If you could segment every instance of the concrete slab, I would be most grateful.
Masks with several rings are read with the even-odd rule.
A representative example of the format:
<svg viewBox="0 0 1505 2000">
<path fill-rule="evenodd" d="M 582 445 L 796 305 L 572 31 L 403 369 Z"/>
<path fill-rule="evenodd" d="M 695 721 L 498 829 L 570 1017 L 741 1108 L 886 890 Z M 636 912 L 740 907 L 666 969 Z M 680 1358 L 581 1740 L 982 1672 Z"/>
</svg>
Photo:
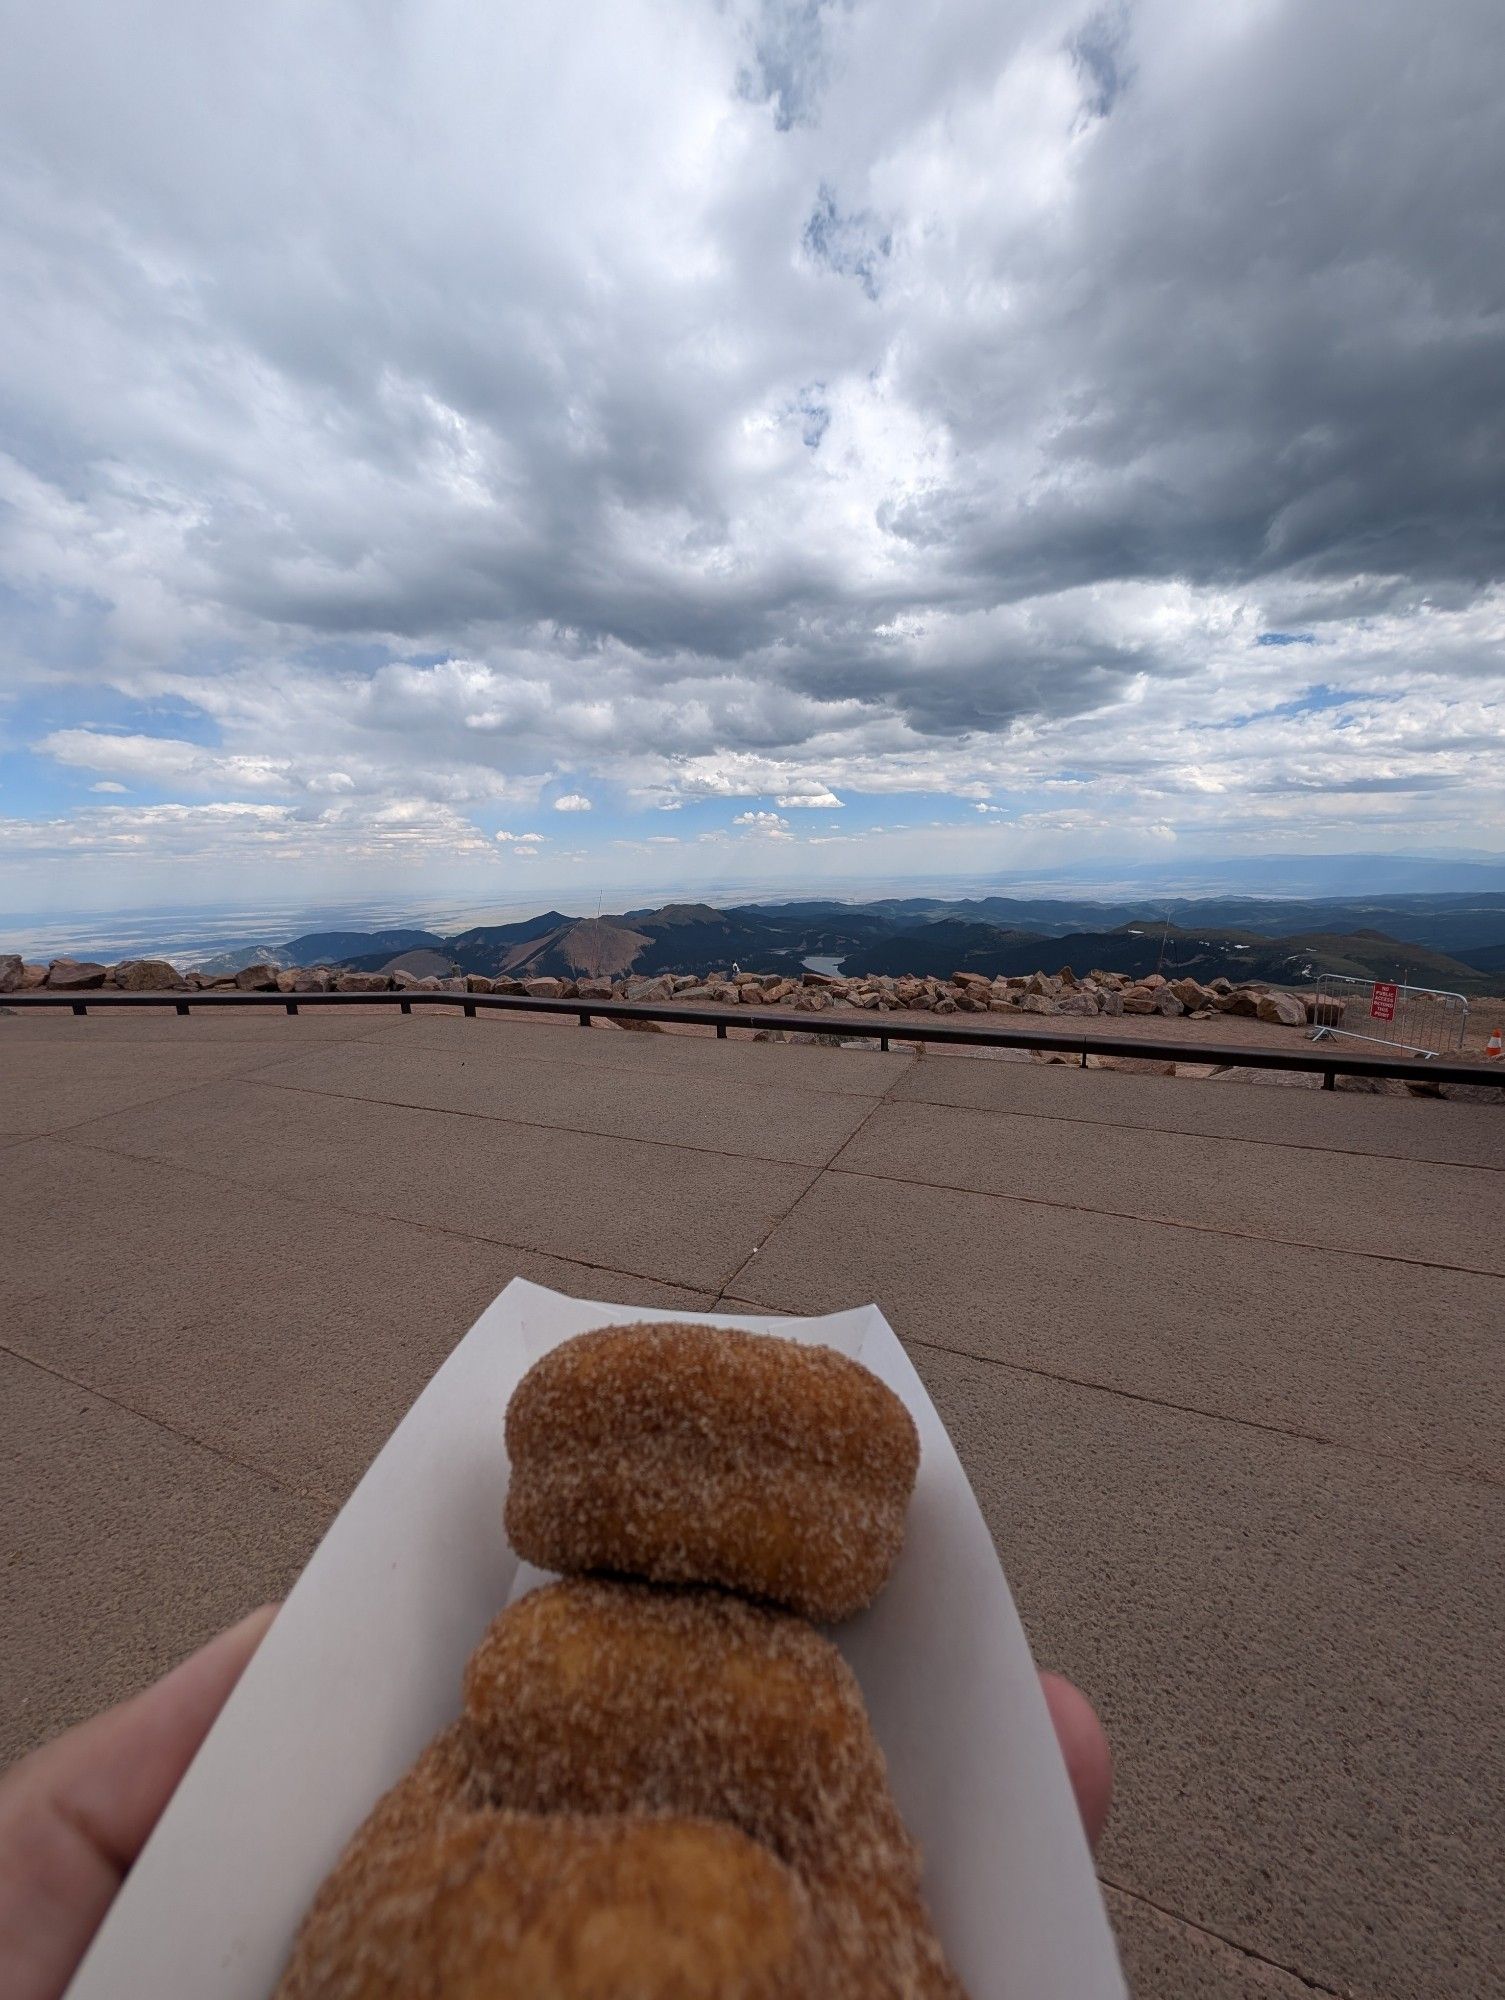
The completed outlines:
<svg viewBox="0 0 1505 2000">
<path fill-rule="evenodd" d="M 1505 1092 L 1499 1105 L 1468 1105 L 1429 1100 L 1287 1090 L 1207 1088 L 1203 1081 L 1080 1069 L 1076 1066 L 925 1057 L 894 1083 L 891 1096 L 934 1104 L 1336 1151 L 1505 1168 Z"/>
<path fill-rule="evenodd" d="M 1100 1704 L 1118 1750 L 1118 1805 L 1100 1857 L 1107 1878 L 1334 1993 L 1456 1995 L 1490 1992 L 1505 1954 L 1505 1751 L 1496 1724 L 1505 1581 L 1497 1556 L 1505 1526 L 1505 1491 L 1416 1475 L 1406 1468 L 999 1368 L 938 1350 L 915 1349 L 915 1359 L 971 1475 L 1042 1663 L 1061 1666 Z"/>
<path fill-rule="evenodd" d="M 1106 1885 L 1105 1895 L 1131 1992 L 1145 2000 L 1312 2000 L 1313 1985 L 1152 1907 L 1141 1899 Z"/>
<path fill-rule="evenodd" d="M 74 1129 L 73 1140 L 125 1156 L 210 1168 L 230 1180 L 368 1214 L 383 1214 L 701 1290 L 717 1290 L 808 1186 L 811 1169 L 665 1145 L 550 1131 L 530 1126 L 231 1082 Z"/>
<path fill-rule="evenodd" d="M 468 1057 L 480 1054 L 509 1061 L 560 1060 L 582 1067 L 624 1070 L 657 1077 L 701 1077 L 718 1082 L 752 1083 L 773 1088 L 849 1092 L 868 1097 L 880 1095 L 913 1063 L 913 1055 L 868 1048 L 834 1048 L 811 1044 L 769 1044 L 748 1037 L 718 1041 L 713 1032 L 683 1029 L 657 1034 L 624 1031 L 599 1022 L 583 1031 L 572 1018 L 478 1013 L 475 1019 L 423 1011 L 397 1024 L 375 1020 L 364 1038 L 392 1048 L 437 1050 Z"/>
<path fill-rule="evenodd" d="M 926 1104 L 889 1102 L 879 1106 L 834 1164 L 838 1170 L 990 1193 L 1102 1212 L 1192 1223 L 1205 1228 L 1505 1274 L 1505 1235 L 1480 1223 L 1496 1202 L 1496 1176 L 1489 1170 L 1252 1144 L 1248 1141 L 1156 1132 Z"/>
<path fill-rule="evenodd" d="M 6 1412 L 7 1449 L 0 1465 L 0 1504 L 7 1524 L 8 1558 L 0 1577 L 0 1614 L 6 1636 L 0 1652 L 0 1763 L 9 1761 L 60 1729 L 133 1692 L 256 1604 L 286 1594 L 327 1524 L 330 1509 L 10 1355 L 0 1355 L 0 1405 Z"/>
<path fill-rule="evenodd" d="M 1505 1284 L 1500 1279 L 1194 1231 L 889 1181 L 827 1173 L 732 1283 L 733 1296 L 765 1310 L 818 1313 L 877 1299 L 904 1337 L 1257 1425 L 1279 1428 L 1482 1477 L 1505 1477 L 1505 1377 L 1498 1338 L 1505 1321 Z"/>
<path fill-rule="evenodd" d="M 874 1100 L 852 1093 L 778 1088 L 768 1078 L 757 1082 L 678 1074 L 667 1088 L 665 1076 L 625 1069 L 602 1070 L 563 1059 L 513 1061 L 476 1046 L 467 1051 L 413 1050 L 390 1044 L 345 1044 L 257 1070 L 258 1082 L 274 1087 L 405 1105 L 613 1137 L 636 1138 L 755 1158 L 822 1166 L 836 1154 L 865 1118 Z"/>
<path fill-rule="evenodd" d="M 558 1290 L 665 1310 L 707 1308 L 713 1295 L 312 1203 L 305 1198 L 233 1186 L 220 1178 L 156 1163 L 144 1165 L 66 1143 L 40 1141 L 16 1157 L 9 1194 L 14 1247 L 0 1274 L 0 1340 L 13 1351 L 330 1502 L 342 1500 L 455 1342 L 512 1277 L 522 1275 Z"/>
<path fill-rule="evenodd" d="M 216 1043 L 183 1049 L 155 1040 L 124 1045 L 117 1039 L 84 1055 L 61 1039 L 28 1037 L 0 1041 L 0 1138 L 28 1137 L 60 1130 L 94 1117 L 173 1095 L 204 1082 L 257 1069 L 273 1059 L 262 1042 Z"/>
<path fill-rule="evenodd" d="M 1126 1784 L 1105 1867 L 1132 1970 L 1156 1994 L 1287 1995 L 1288 1989 L 1435 1997 L 1486 1990 L 1500 1957 L 1483 1896 L 1499 1864 L 1500 1744 L 1486 1731 L 1500 1648 L 1500 1278 L 1460 1269 L 1459 1214 L 1486 1241 L 1495 1176 L 1449 1105 L 1358 1104 L 1225 1088 L 1216 1131 L 1159 1130 L 1163 1105 L 1205 1104 L 1197 1085 L 1010 1066 L 1039 1096 L 956 1106 L 909 1099 L 881 1135 L 876 1175 L 735 1157 L 694 1144 L 678 1096 L 759 1117 L 760 1100 L 825 1093 L 851 1101 L 785 1125 L 798 1136 L 864 1114 L 920 1066 L 907 1056 L 508 1020 L 380 1011 L 0 1018 L 0 1077 L 8 1050 L 62 1047 L 97 1116 L 59 1140 L 9 1139 L 0 1226 L 0 1335 L 50 1390 L 0 1394 L 17 1683 L 28 1701 L 15 1742 L 113 1698 L 287 1578 L 329 1509 L 458 1330 L 514 1269 L 561 1287 L 670 1309 L 725 1293 L 765 1310 L 815 1310 L 877 1295 L 911 1343 L 984 1495 L 1043 1657 L 1071 1671 L 1105 1706 Z M 163 1052 L 242 1051 L 258 1070 L 331 1053 L 337 1072 L 419 1056 L 430 1096 L 455 1102 L 431 1058 L 447 1051 L 458 1078 L 537 1065 L 555 1084 L 550 1118 L 598 1093 L 606 1129 L 637 1131 L 658 1094 L 658 1139 L 621 1138 L 267 1084 L 249 1070 L 123 1110 L 110 1092 L 134 1050 L 149 1067 Z M 1407 1226 L 1423 1261 L 1288 1242 L 1313 1221 L 1386 1246 Z M 1003 1169 L 1049 1201 L 913 1181 L 906 1144 L 920 1161 L 992 1187 Z M 1066 1096 L 1079 1083 L 1111 1084 L 1113 1100 Z M 1146 1214 L 1103 1212 L 1126 1188 Z M 1005 1068 L 952 1056 L 930 1071 Z M 1452 1133 L 1443 1166 L 1424 1156 L 1439 1132 Z"/>
<path fill-rule="evenodd" d="M 398 1008 L 306 1010 L 291 1018 L 282 1009 L 240 1008 L 203 1009 L 180 1018 L 172 1008 L 99 1008 L 82 1018 L 66 1010 L 31 1010 L 0 1017 L 0 1057 L 13 1040 L 61 1041 L 85 1056 L 95 1047 L 113 1043 L 169 1042 L 178 1049 L 227 1042 L 298 1039 L 304 1044 L 347 1039 L 403 1018 Z"/>
</svg>

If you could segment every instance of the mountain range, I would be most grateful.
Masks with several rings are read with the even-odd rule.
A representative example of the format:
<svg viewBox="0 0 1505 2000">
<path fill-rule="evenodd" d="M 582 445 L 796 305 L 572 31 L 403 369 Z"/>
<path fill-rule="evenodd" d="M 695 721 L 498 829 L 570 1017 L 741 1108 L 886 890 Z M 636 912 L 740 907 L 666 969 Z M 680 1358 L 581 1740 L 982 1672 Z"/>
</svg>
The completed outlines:
<svg viewBox="0 0 1505 2000">
<path fill-rule="evenodd" d="M 740 964 L 744 969 L 797 974 L 810 963 L 847 974 L 977 972 L 1015 974 L 1067 964 L 1140 976 L 1155 971 L 1304 985 L 1325 971 L 1481 992 L 1497 990 L 1505 973 L 1505 894 L 1479 893 L 1287 901 L 1239 897 L 1180 899 L 1154 905 L 994 896 L 957 901 L 930 897 L 891 898 L 864 903 L 813 900 L 716 908 L 706 903 L 676 903 L 584 918 L 551 909 L 516 923 L 475 926 L 450 936 L 417 927 L 310 932 L 274 945 L 247 940 L 201 968 L 230 972 L 259 958 L 283 965 L 326 963 L 357 970 L 463 971 L 495 976 L 704 974 Z"/>
</svg>

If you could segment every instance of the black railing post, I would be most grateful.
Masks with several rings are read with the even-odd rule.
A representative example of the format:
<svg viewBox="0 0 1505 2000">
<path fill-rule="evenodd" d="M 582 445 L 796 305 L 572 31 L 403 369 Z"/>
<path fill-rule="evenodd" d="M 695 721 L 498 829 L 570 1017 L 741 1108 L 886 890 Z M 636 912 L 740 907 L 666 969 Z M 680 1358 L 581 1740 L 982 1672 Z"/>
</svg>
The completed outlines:
<svg viewBox="0 0 1505 2000">
<path fill-rule="evenodd" d="M 411 1015 L 411 1002 L 405 998 L 400 1000 L 400 1011 L 402 1015 Z"/>
<path fill-rule="evenodd" d="M 476 1014 L 476 1008 L 474 1002 L 469 1000 L 463 1003 L 463 1013 L 466 1018 L 475 1018 Z"/>
<path fill-rule="evenodd" d="M 285 1005 L 285 1011 L 290 1016 L 294 1016 L 298 1014 L 298 1005 L 296 1001 L 289 999 Z"/>
<path fill-rule="evenodd" d="M 584 1028 L 590 1028 L 592 1018 L 590 1009 L 580 1009 L 578 1013 L 578 1025 Z"/>
<path fill-rule="evenodd" d="M 71 1011 L 76 1016 L 83 1016 L 87 1014 L 87 1003 L 76 999 L 72 1004 Z"/>
</svg>

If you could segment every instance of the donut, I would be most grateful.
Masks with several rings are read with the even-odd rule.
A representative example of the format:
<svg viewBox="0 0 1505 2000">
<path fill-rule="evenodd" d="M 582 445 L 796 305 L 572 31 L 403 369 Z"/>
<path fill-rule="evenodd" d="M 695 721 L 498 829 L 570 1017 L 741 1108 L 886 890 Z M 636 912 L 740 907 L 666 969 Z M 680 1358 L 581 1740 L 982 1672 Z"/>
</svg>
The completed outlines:
<svg viewBox="0 0 1505 2000">
<path fill-rule="evenodd" d="M 545 1814 L 668 1814 L 729 1823 L 793 1869 L 809 1891 L 826 1967 L 826 1993 L 875 2000 L 930 2000 L 960 1994 L 922 1902 L 918 1852 L 902 1823 L 855 1679 L 834 1647 L 801 1618 L 709 1590 L 571 1577 L 530 1594 L 498 1616 L 474 1653 L 464 1676 L 463 1728 L 469 1733 L 472 1783 L 496 1808 Z"/>
<path fill-rule="evenodd" d="M 828 1989 L 808 1894 L 791 1870 L 730 1825 L 673 1818 L 544 1816 L 447 1808 L 437 1799 L 430 1759 L 383 1802 L 352 1842 L 303 1923 L 275 2000 L 557 2000 L 805 2000 Z"/>
<path fill-rule="evenodd" d="M 871 1603 L 896 1561 L 919 1462 L 918 1434 L 904 1403 L 866 1368 L 828 1348 L 694 1324 L 665 1322 L 604 1328 L 564 1342 L 531 1366 L 506 1409 L 505 1436 L 512 1467 L 504 1523 L 514 1550 L 541 1568 L 563 1572 L 610 1571 L 667 1583 L 711 1583 L 772 1601 L 821 1622 L 843 1618 Z"/>
</svg>

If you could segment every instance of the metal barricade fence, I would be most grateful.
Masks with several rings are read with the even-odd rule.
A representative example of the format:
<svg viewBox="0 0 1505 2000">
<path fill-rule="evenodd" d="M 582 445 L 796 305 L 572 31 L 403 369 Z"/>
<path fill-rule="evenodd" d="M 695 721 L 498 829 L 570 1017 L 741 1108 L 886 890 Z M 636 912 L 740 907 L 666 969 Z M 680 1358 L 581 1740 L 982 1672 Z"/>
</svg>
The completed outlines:
<svg viewBox="0 0 1505 2000">
<path fill-rule="evenodd" d="M 1312 1041 L 1340 1035 L 1430 1057 L 1461 1052 L 1469 1013 L 1467 998 L 1459 993 L 1333 974 L 1321 974 L 1317 981 L 1311 1013 Z"/>
</svg>

